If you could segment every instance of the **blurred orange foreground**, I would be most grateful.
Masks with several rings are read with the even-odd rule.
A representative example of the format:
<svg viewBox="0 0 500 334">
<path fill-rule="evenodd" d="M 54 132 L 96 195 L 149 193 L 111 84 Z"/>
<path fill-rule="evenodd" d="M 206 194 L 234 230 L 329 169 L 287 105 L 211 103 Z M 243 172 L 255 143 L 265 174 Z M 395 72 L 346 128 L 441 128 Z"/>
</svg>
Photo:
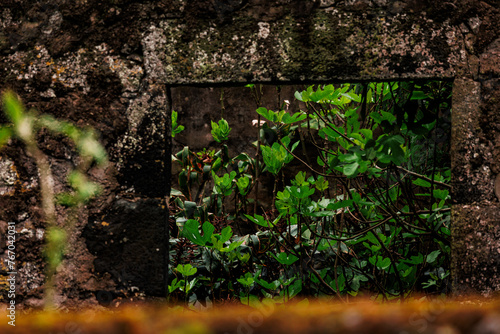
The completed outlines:
<svg viewBox="0 0 500 334">
<path fill-rule="evenodd" d="M 251 308 L 243 305 L 225 306 L 202 311 L 197 311 L 153 305 L 130 306 L 108 311 L 85 310 L 77 312 L 45 312 L 16 313 L 15 327 L 8 324 L 9 318 L 4 314 L 0 323 L 0 333 L 32 333 L 75 334 L 94 333 L 113 334 L 123 333 L 168 334 L 197 334 L 236 333 L 240 334 L 275 333 L 386 333 L 409 334 L 407 333 L 472 334 L 486 333 L 491 334 L 500 333 L 500 301 L 481 301 L 432 302 L 411 302 L 403 304 L 396 303 L 380 305 L 369 302 L 357 302 L 347 304 L 305 301 L 297 304 L 277 305 L 264 302 L 260 308 Z"/>
</svg>

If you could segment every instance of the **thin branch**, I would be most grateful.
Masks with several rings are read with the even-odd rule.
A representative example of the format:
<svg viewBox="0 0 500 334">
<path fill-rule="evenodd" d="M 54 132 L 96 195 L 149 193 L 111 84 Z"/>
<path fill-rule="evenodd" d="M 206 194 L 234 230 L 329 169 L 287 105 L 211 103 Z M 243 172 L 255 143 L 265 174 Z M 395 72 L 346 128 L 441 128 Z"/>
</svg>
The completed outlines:
<svg viewBox="0 0 500 334">
<path fill-rule="evenodd" d="M 421 174 L 419 174 L 415 172 L 410 171 L 404 168 L 399 166 L 395 166 L 398 170 L 402 171 L 408 174 L 422 179 L 429 182 L 432 182 L 432 179 L 429 178 Z M 450 189 L 453 187 L 449 184 L 448 184 L 434 180 L 434 184 L 439 185 L 446 188 Z"/>
</svg>

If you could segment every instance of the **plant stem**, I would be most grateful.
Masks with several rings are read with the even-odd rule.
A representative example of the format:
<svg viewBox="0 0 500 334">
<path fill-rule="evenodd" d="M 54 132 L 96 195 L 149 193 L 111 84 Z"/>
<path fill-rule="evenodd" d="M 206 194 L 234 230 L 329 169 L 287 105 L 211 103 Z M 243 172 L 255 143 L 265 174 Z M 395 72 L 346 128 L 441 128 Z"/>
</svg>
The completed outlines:
<svg viewBox="0 0 500 334">
<path fill-rule="evenodd" d="M 46 231 L 49 231 L 51 227 L 56 226 L 56 219 L 54 199 L 54 189 L 53 191 L 54 182 L 50 168 L 50 164 L 46 156 L 36 145 L 34 142 L 26 142 L 27 152 L 35 159 L 40 179 L 40 187 L 42 202 L 42 208 L 46 225 Z M 47 268 L 46 271 L 46 280 L 44 292 L 44 309 L 55 309 L 55 275 L 58 264 L 51 260 L 57 256 L 58 245 L 53 245 L 50 238 L 48 237 L 46 247 Z"/>
<path fill-rule="evenodd" d="M 187 285 L 187 276 L 184 276 L 184 287 L 185 297 L 185 301 L 186 305 L 188 304 L 188 300 Z"/>
</svg>

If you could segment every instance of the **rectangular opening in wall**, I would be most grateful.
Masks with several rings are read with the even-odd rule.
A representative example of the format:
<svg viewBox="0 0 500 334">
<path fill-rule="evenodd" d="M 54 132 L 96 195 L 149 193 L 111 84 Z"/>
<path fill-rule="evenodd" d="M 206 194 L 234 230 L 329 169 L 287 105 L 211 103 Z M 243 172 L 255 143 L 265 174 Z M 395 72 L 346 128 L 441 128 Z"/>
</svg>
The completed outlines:
<svg viewBox="0 0 500 334">
<path fill-rule="evenodd" d="M 283 302 L 295 298 L 329 296 L 344 299 L 361 296 L 384 299 L 407 298 L 411 293 L 432 294 L 447 292 L 450 263 L 450 179 L 451 81 L 402 81 L 283 86 L 254 84 L 243 87 L 172 87 L 173 123 L 173 143 L 170 259 L 171 277 L 191 283 L 190 289 L 170 284 L 172 298 L 219 301 L 239 297 L 245 304 L 268 298 Z"/>
</svg>

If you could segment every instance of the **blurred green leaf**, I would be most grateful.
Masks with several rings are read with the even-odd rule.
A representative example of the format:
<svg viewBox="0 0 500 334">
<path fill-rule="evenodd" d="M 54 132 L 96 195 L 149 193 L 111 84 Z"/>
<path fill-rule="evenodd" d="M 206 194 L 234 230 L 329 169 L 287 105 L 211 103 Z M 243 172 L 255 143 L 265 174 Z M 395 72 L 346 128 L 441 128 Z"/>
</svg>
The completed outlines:
<svg viewBox="0 0 500 334">
<path fill-rule="evenodd" d="M 10 127 L 4 126 L 0 126 L 0 148 L 7 143 L 10 139 L 12 135 L 12 130 Z"/>
<path fill-rule="evenodd" d="M 441 251 L 440 250 L 436 250 L 427 255 L 426 260 L 427 263 L 431 263 L 431 264 L 435 262 L 438 257 L 441 253 Z"/>
<path fill-rule="evenodd" d="M 3 95 L 3 106 L 6 114 L 9 119 L 14 125 L 14 126 L 18 127 L 20 123 L 24 117 L 24 107 L 22 103 L 15 93 L 11 91 L 6 91 Z"/>
</svg>

